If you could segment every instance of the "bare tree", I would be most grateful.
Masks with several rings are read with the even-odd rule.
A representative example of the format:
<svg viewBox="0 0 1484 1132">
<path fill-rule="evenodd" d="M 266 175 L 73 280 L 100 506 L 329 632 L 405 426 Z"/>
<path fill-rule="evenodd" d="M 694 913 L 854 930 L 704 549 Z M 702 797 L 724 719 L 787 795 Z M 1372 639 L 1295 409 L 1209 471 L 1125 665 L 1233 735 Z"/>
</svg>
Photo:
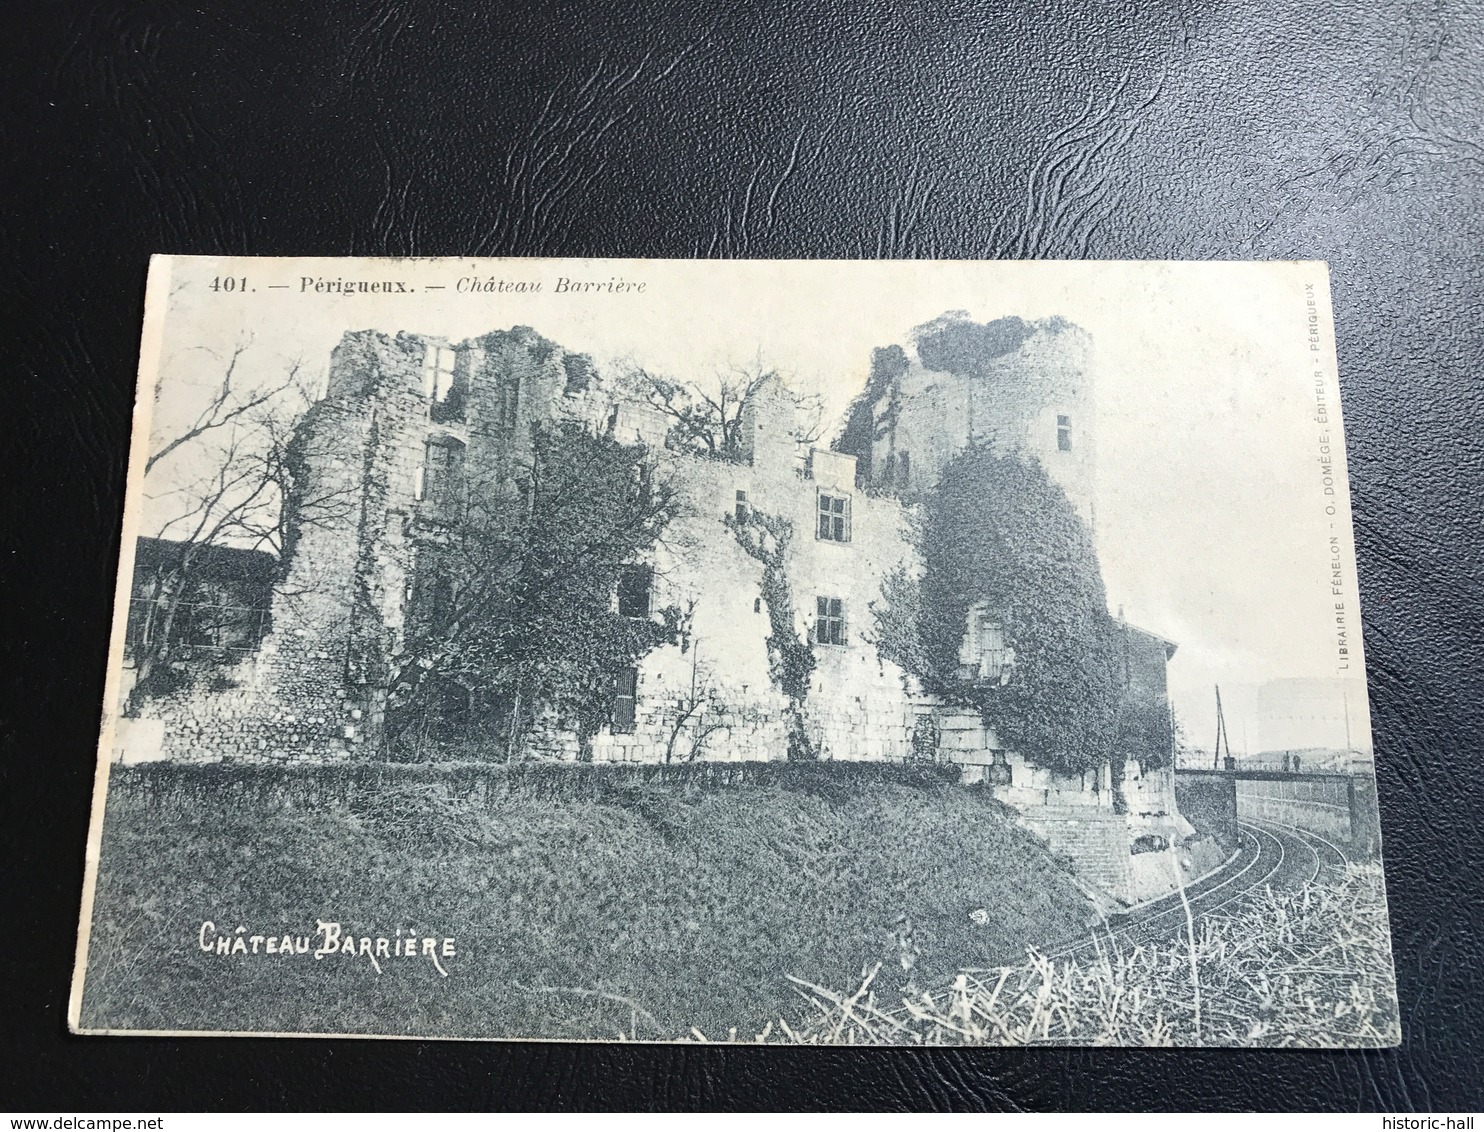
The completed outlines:
<svg viewBox="0 0 1484 1132">
<path fill-rule="evenodd" d="M 723 717 L 720 703 L 708 673 L 703 671 L 700 664 L 700 642 L 696 642 L 692 649 L 692 664 L 688 689 L 673 701 L 674 711 L 667 737 L 664 760 L 667 764 L 673 761 L 679 739 L 689 726 L 691 733 L 685 761 L 693 761 L 700 756 L 713 736 L 730 730 Z"/>
<path fill-rule="evenodd" d="M 758 358 L 746 366 L 733 366 L 717 375 L 706 387 L 697 382 L 677 381 L 635 366 L 625 376 L 630 396 L 671 420 L 667 446 L 717 460 L 737 463 L 743 460 L 743 423 L 747 410 L 767 390 L 783 395 L 794 408 L 798 441 L 808 444 L 819 440 L 823 432 L 823 401 L 815 395 L 798 393 L 789 386 L 781 373 Z"/>
<path fill-rule="evenodd" d="M 238 340 L 224 366 L 221 383 L 193 422 L 150 454 L 146 463 L 146 477 L 161 462 L 181 448 L 198 441 L 213 431 L 227 428 L 237 422 L 250 423 L 255 412 L 279 398 L 290 388 L 298 388 L 298 363 L 291 364 L 286 381 L 256 390 L 244 391 L 238 373 L 239 361 L 252 343 L 251 335 Z"/>
<path fill-rule="evenodd" d="M 127 710 L 136 711 L 143 700 L 176 685 L 180 667 L 191 654 L 181 617 L 203 603 L 203 566 L 230 549 L 282 552 L 286 517 L 284 504 L 304 455 L 294 448 L 294 429 L 310 400 L 300 362 L 291 362 L 268 381 L 254 384 L 244 379 L 242 362 L 252 343 L 244 337 L 234 347 L 202 410 L 176 433 L 157 443 L 145 463 L 145 492 L 150 528 L 161 546 L 131 603 L 131 639 L 136 675 Z M 297 500 L 298 521 L 314 521 L 339 501 L 329 498 Z"/>
</svg>

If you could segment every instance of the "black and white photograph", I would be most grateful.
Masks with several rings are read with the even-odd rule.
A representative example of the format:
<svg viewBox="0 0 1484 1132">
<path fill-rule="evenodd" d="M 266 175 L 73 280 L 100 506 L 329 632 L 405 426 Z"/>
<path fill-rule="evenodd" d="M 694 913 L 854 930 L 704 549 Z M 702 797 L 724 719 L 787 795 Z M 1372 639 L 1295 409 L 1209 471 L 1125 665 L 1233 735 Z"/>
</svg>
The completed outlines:
<svg viewBox="0 0 1484 1132">
<path fill-rule="evenodd" d="M 157 255 L 151 264 L 70 1025 L 79 1034 L 235 1034 L 809 1045 L 1393 1047 L 1400 1041 L 1328 274 L 1324 263 L 227 258 Z"/>
</svg>

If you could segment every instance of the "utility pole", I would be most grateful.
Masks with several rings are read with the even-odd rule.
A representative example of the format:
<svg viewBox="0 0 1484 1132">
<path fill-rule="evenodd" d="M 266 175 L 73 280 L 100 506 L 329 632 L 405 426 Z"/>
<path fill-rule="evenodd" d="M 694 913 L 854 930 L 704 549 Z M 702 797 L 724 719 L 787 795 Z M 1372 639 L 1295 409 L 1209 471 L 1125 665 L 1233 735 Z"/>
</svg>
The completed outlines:
<svg viewBox="0 0 1484 1132">
<path fill-rule="evenodd" d="M 1348 690 L 1342 688 L 1342 699 L 1345 734 L 1347 769 L 1353 752 L 1350 726 L 1348 702 Z"/>
<path fill-rule="evenodd" d="M 1214 757 L 1214 769 L 1222 769 L 1222 750 L 1224 745 L 1228 758 L 1231 754 L 1229 739 L 1223 713 L 1219 685 L 1215 685 L 1215 692 L 1217 723 L 1216 739 Z"/>
</svg>

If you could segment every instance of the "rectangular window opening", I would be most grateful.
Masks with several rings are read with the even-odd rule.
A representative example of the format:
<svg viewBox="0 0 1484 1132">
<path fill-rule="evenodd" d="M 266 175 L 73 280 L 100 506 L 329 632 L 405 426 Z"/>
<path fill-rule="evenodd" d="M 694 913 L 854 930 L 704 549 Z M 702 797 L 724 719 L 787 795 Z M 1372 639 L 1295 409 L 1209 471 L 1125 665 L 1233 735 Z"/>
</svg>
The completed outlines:
<svg viewBox="0 0 1484 1132">
<path fill-rule="evenodd" d="M 424 386 L 426 395 L 437 404 L 447 400 L 454 387 L 457 354 L 453 349 L 445 346 L 429 345 L 426 350 L 424 360 Z"/>
<path fill-rule="evenodd" d="M 618 611 L 621 616 L 634 619 L 646 619 L 650 616 L 653 575 L 653 568 L 647 565 L 632 565 L 624 567 L 620 573 L 618 585 Z"/>
<path fill-rule="evenodd" d="M 641 460 L 634 464 L 631 479 L 631 496 L 634 501 L 647 507 L 653 498 L 653 477 L 652 470 L 649 465 Z"/>
<path fill-rule="evenodd" d="M 1072 440 L 1071 421 L 1069 415 L 1057 415 L 1057 446 L 1059 451 L 1072 451 Z"/>
<path fill-rule="evenodd" d="M 464 445 L 452 437 L 435 437 L 426 441 L 423 464 L 415 471 L 414 486 L 416 498 L 423 504 L 422 517 L 449 523 L 457 522 L 463 518 L 466 490 L 464 479 Z"/>
<path fill-rule="evenodd" d="M 850 501 L 848 496 L 832 495 L 821 492 L 818 499 L 817 539 L 827 541 L 850 542 Z"/>
<path fill-rule="evenodd" d="M 735 494 L 735 500 L 734 513 L 736 522 L 741 523 L 746 521 L 748 514 L 748 500 L 747 491 L 738 489 Z"/>
<path fill-rule="evenodd" d="M 823 596 L 817 596 L 815 638 L 817 644 L 841 646 L 847 644 L 846 627 L 842 599 Z"/>
<path fill-rule="evenodd" d="M 499 423 L 504 432 L 510 433 L 516 430 L 519 418 L 520 378 L 518 373 L 511 373 L 506 376 L 499 386 L 497 412 Z"/>
<path fill-rule="evenodd" d="M 981 612 L 978 616 L 976 631 L 979 661 L 979 675 L 982 679 L 1001 684 L 1008 678 L 1009 670 L 1014 661 L 1014 650 L 1009 646 L 1003 626 L 992 614 Z"/>
</svg>

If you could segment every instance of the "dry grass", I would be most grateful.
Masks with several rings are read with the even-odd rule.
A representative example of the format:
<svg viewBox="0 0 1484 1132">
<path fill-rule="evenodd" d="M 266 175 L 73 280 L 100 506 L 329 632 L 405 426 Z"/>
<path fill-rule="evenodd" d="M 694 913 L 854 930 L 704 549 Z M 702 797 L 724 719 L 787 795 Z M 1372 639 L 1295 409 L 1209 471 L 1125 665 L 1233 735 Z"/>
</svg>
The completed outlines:
<svg viewBox="0 0 1484 1132">
<path fill-rule="evenodd" d="M 1266 889 L 1233 905 L 1230 912 L 1198 920 L 1193 949 L 1188 934 L 1168 943 L 1132 946 L 1106 940 L 1096 954 L 1051 958 L 1032 952 L 1022 965 L 963 972 L 935 991 L 917 990 L 909 980 L 902 993 L 883 993 L 883 965 L 872 965 L 853 994 L 841 994 L 805 980 L 793 980 L 813 1012 L 807 1024 L 769 1026 L 756 1039 L 809 1044 L 993 1045 L 1209 1045 L 1299 1047 L 1376 1047 L 1396 1044 L 1400 1038 L 1380 865 L 1352 866 L 1335 880 L 1281 895 Z M 1192 985 L 1192 954 L 1198 987 Z M 910 977 L 911 962 L 900 964 Z"/>
</svg>

